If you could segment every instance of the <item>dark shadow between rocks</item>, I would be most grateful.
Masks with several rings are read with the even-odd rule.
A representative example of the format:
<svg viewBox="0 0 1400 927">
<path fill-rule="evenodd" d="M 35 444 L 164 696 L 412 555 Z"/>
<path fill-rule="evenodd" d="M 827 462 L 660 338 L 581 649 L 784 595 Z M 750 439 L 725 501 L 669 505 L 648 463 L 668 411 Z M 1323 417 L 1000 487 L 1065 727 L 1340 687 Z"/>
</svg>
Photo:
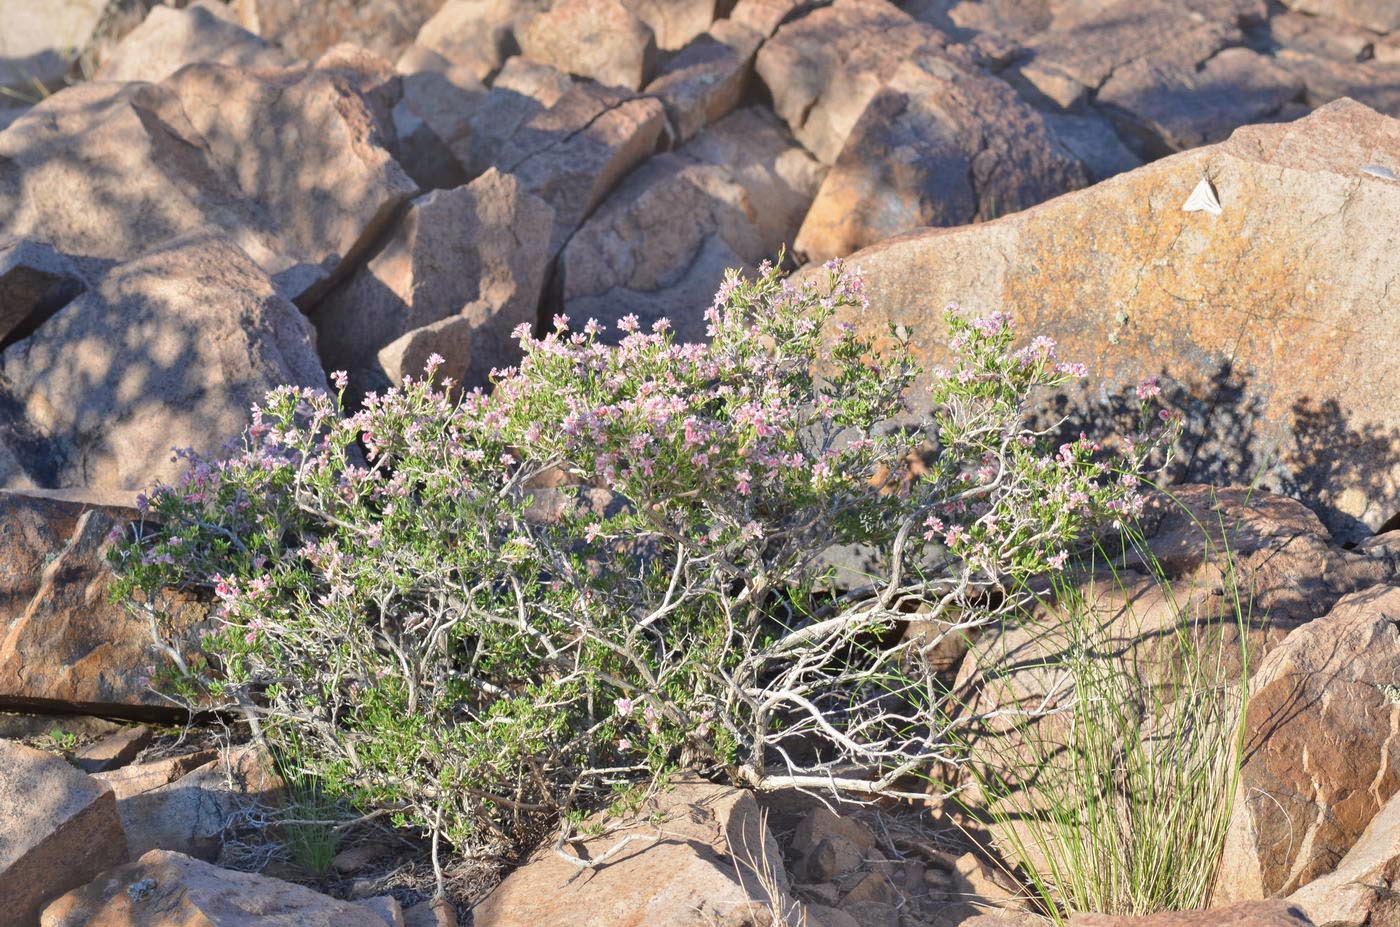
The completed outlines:
<svg viewBox="0 0 1400 927">
<path fill-rule="evenodd" d="M 1163 407 L 1183 414 L 1183 432 L 1165 476 L 1168 482 L 1251 486 L 1297 499 L 1314 511 L 1340 544 L 1353 544 L 1375 533 L 1354 511 L 1358 499 L 1372 506 L 1398 507 L 1388 470 L 1400 456 L 1400 426 L 1356 425 L 1337 399 L 1317 400 L 1305 396 L 1292 403 L 1284 422 L 1268 415 L 1268 387 L 1227 362 L 1222 362 L 1195 388 L 1174 378 L 1165 367 L 1158 372 Z M 1138 434 L 1141 428 L 1139 403 L 1131 385 L 1116 393 L 1061 392 L 1052 397 L 1033 415 L 1033 424 L 1066 439 L 1085 433 L 1098 440 Z"/>
</svg>

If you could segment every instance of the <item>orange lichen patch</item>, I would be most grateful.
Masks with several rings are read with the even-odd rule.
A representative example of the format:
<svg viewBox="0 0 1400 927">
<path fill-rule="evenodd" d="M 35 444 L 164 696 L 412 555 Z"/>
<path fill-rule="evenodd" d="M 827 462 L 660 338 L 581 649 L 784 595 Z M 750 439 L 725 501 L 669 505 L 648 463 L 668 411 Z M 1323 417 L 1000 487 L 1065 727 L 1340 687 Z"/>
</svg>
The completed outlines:
<svg viewBox="0 0 1400 927">
<path fill-rule="evenodd" d="M 848 261 L 865 272 L 872 307 L 853 321 L 874 334 L 893 322 L 909 326 L 917 360 L 930 367 L 947 361 L 940 310 L 954 300 L 973 312 L 1010 311 L 1025 332 L 1056 338 L 1062 357 L 1089 364 L 1092 379 L 1061 403 L 1091 416 L 1106 413 L 1144 375 L 1163 375 L 1178 388 L 1173 397 L 1201 419 L 1196 434 L 1215 475 L 1247 479 L 1271 467 L 1277 484 L 1376 527 L 1400 507 L 1397 497 L 1400 395 L 1371 387 L 1400 376 L 1400 354 L 1392 340 L 1400 327 L 1400 256 L 1392 230 L 1400 225 L 1400 185 L 1360 171 L 1367 162 L 1400 154 L 1400 123 L 1345 100 L 1294 124 L 1249 128 L 1222 144 L 1181 154 L 992 223 L 908 234 L 855 254 Z M 1221 216 L 1180 208 L 1203 177 L 1210 178 L 1222 205 Z"/>
</svg>

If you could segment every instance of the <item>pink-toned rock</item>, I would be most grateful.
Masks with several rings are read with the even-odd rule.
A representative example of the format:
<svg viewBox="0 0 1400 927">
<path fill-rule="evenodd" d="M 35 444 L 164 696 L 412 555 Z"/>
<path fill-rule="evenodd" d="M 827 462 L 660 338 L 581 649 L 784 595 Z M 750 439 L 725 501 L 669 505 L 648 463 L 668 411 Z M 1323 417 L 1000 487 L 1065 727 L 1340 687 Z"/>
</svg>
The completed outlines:
<svg viewBox="0 0 1400 927">
<path fill-rule="evenodd" d="M 1341 20 L 1374 32 L 1387 33 L 1400 30 L 1400 8 L 1390 0 L 1284 0 L 1285 5 L 1299 12 Z"/>
<path fill-rule="evenodd" d="M 1050 28 L 1054 19 L 1055 7 L 1061 5 L 1047 0 L 908 0 L 900 6 L 917 19 L 951 33 L 961 33 L 970 37 L 991 34 L 1000 36 L 1019 45 Z"/>
<path fill-rule="evenodd" d="M 427 355 L 439 352 L 447 361 L 439 374 L 471 387 L 485 386 L 490 369 L 513 365 L 520 357 L 511 333 L 521 323 L 533 325 L 547 267 L 554 212 L 537 197 L 523 190 L 518 179 L 491 169 L 467 186 L 434 192 L 416 200 L 380 253 L 321 304 L 315 315 L 321 356 L 327 369 L 349 371 L 355 395 L 399 383 L 405 375 L 421 375 Z M 429 338 L 426 332 L 399 344 L 401 337 L 439 323 Z"/>
<path fill-rule="evenodd" d="M 1346 23 L 1285 10 L 1276 14 L 1268 20 L 1270 38 L 1280 45 L 1308 54 L 1314 54 L 1339 61 L 1358 61 L 1369 57 L 1374 53 L 1377 37 L 1375 33 Z"/>
<path fill-rule="evenodd" d="M 207 230 L 176 239 L 109 271 L 99 286 L 74 300 L 26 339 L 8 348 L 0 358 L 7 389 L 59 462 L 53 475 L 56 485 L 141 489 L 158 480 L 172 480 L 184 467 L 170 456 L 172 447 L 193 447 L 204 453 L 216 453 L 248 424 L 250 407 L 276 385 L 325 388 L 325 378 L 314 350 L 314 331 L 295 306 L 281 296 L 254 262 L 223 235 Z"/>
<path fill-rule="evenodd" d="M 1071 388 L 1054 415 L 1069 411 L 1075 431 L 1123 433 L 1132 426 L 1134 402 L 1114 405 L 1146 375 L 1161 375 L 1170 405 L 1183 412 L 1192 450 L 1179 469 L 1182 479 L 1251 482 L 1304 500 L 1341 541 L 1355 541 L 1400 512 L 1400 464 L 1393 450 L 1400 442 L 1400 405 L 1369 385 L 1400 366 L 1387 341 L 1395 327 L 1400 269 L 1386 230 L 1400 220 L 1400 184 L 1362 171 L 1400 149 L 1400 122 L 1341 100 L 1291 124 L 1241 128 L 1225 143 L 1173 156 L 994 222 L 914 233 L 859 251 L 849 262 L 863 270 L 870 307 L 854 321 L 878 336 L 890 322 L 910 327 L 915 351 L 927 369 L 947 361 L 939 309 L 954 301 L 975 312 L 1005 311 L 1058 343 L 1061 355 L 1089 365 L 1093 396 Z M 1222 215 L 1182 211 L 1182 205 L 1207 174 L 1222 204 Z"/>
<path fill-rule="evenodd" d="M 730 14 L 730 18 L 757 31 L 765 38 L 772 36 L 785 21 L 798 15 L 799 11 L 803 11 L 816 4 L 803 0 L 738 0 Z"/>
<path fill-rule="evenodd" d="M 1071 918 L 1069 927 L 1312 927 L 1312 922 L 1295 906 L 1282 901 L 1248 902 L 1208 910 L 1177 912 L 1167 912 L 1146 916 L 1121 916 L 1097 914 L 1080 914 Z"/>
<path fill-rule="evenodd" d="M 1181 0 L 1166 0 L 1143 7 L 1134 0 L 1120 0 L 1105 4 L 1089 4 L 1081 17 L 1057 19 L 1054 28 L 1030 38 L 1027 44 L 1032 53 L 1027 66 L 1019 68 L 1021 78 L 1056 102 L 1066 106 L 1082 92 L 1095 92 L 1121 70 L 1132 67 L 1158 74 L 1186 75 L 1226 46 L 1240 44 L 1244 38 L 1233 17 L 1206 17 Z"/>
<path fill-rule="evenodd" d="M 1390 888 L 1400 881 L 1400 796 L 1392 796 L 1374 818 L 1334 871 L 1315 879 L 1288 897 L 1288 901 L 1303 910 L 1314 923 L 1328 927 L 1382 927 L 1400 922 L 1400 896 Z"/>
<path fill-rule="evenodd" d="M 404 912 L 399 901 L 392 896 L 382 895 L 356 902 L 379 917 L 385 927 L 407 927 Z"/>
<path fill-rule="evenodd" d="M 1385 804 L 1400 790 L 1400 747 L 1393 741 L 1397 705 L 1386 689 L 1400 664 L 1400 586 L 1378 586 L 1342 598 L 1330 613 L 1297 629 L 1266 657 L 1251 681 L 1247 713 L 1244 762 L 1215 890 L 1216 901 L 1253 900 L 1294 890 L 1335 869 Z"/>
<path fill-rule="evenodd" d="M 117 81 L 160 81 L 186 65 L 198 62 L 212 62 L 246 68 L 275 68 L 289 66 L 294 60 L 284 52 L 234 23 L 218 16 L 208 6 L 196 4 L 183 9 L 162 5 L 153 7 L 140 26 L 129 33 L 107 54 L 94 79 Z"/>
<path fill-rule="evenodd" d="M 1057 142 L 1083 164 L 1094 183 L 1141 166 L 1144 160 L 1127 147 L 1106 118 L 1096 113 L 1088 112 L 1077 114 L 1040 112 L 1040 117 Z"/>
<path fill-rule="evenodd" d="M 178 780 L 189 773 L 218 759 L 216 751 L 209 749 L 200 749 L 191 752 L 124 766 L 120 768 L 96 773 L 95 777 L 111 786 L 119 804 L 126 799 L 160 788 Z"/>
<path fill-rule="evenodd" d="M 393 75 L 384 59 L 356 60 L 343 56 L 325 61 L 325 67 L 306 71 L 250 72 L 214 65 L 198 65 L 183 69 L 164 84 L 176 93 L 212 167 L 233 184 L 235 191 L 275 218 L 280 258 L 263 258 L 234 237 L 263 266 L 287 295 L 306 304 L 314 301 L 342 262 L 359 256 L 417 188 L 385 149 L 392 138 L 388 99 L 367 98 L 364 90 L 378 81 L 375 65 L 383 65 L 388 80 Z"/>
<path fill-rule="evenodd" d="M 1097 101 L 1119 116 L 1122 129 L 1138 137 L 1144 150 L 1158 154 L 1192 148 L 1224 140 L 1238 126 L 1267 121 L 1303 92 L 1303 81 L 1267 57 L 1247 48 L 1226 48 L 1198 67 L 1165 66 L 1144 57 L 1116 70 L 1098 92 Z"/>
<path fill-rule="evenodd" d="M 739 105 L 747 88 L 755 54 L 762 41 L 761 33 L 730 18 L 715 23 L 709 31 L 697 37 L 670 59 L 646 90 L 647 94 L 659 97 L 665 107 L 671 133 L 676 142 L 682 143 L 696 136 L 704 127 L 717 121 Z"/>
<path fill-rule="evenodd" d="M 1309 107 L 1318 107 L 1345 96 L 1390 116 L 1400 115 L 1400 61 L 1383 62 L 1377 60 L 1345 61 L 1293 49 L 1286 48 L 1277 53 L 1275 59 L 1279 65 L 1300 80 L 1306 88 L 1305 101 Z"/>
<path fill-rule="evenodd" d="M 32 93 L 36 85 L 54 88 L 59 86 L 78 54 L 89 42 L 107 10 L 105 0 L 54 0 L 40 3 L 6 3 L 0 11 L 5 26 L 0 31 L 0 86 L 14 89 L 27 94 Z"/>
<path fill-rule="evenodd" d="M 94 773 L 126 766 L 145 748 L 154 740 L 154 732 L 143 724 L 125 727 L 81 748 L 73 757 L 74 765 L 85 772 Z"/>
<path fill-rule="evenodd" d="M 217 757 L 168 783 L 117 797 L 117 806 L 133 857 L 154 849 L 170 850 L 213 862 L 219 856 L 226 827 L 236 812 L 260 804 L 271 807 L 282 799 L 284 785 L 266 752 L 251 745 L 221 752 Z"/>
<path fill-rule="evenodd" d="M 660 821 L 566 847 L 573 854 L 596 858 L 627 835 L 638 838 L 580 879 L 578 867 L 558 857 L 549 846 L 543 847 L 472 910 L 475 927 L 704 927 L 718 923 L 733 927 L 766 927 L 770 924 L 769 899 L 758 878 L 765 869 L 775 882 L 778 904 L 790 904 L 786 877 L 777 845 L 764 827 L 757 804 L 748 792 L 704 783 L 682 782 L 656 797 L 654 805 L 641 813 L 656 812 Z"/>
<path fill-rule="evenodd" d="M 469 119 L 469 138 L 465 144 L 453 147 L 454 153 L 469 175 L 479 174 L 491 167 L 505 144 L 528 123 L 575 91 L 576 81 L 564 72 L 517 55 L 507 60 L 493 82 L 492 88 Z M 580 111 L 574 116 L 596 116 L 601 110 L 598 106 L 588 107 L 575 102 Z"/>
<path fill-rule="evenodd" d="M 114 577 L 106 558 L 112 529 L 125 525 L 135 513 L 106 507 L 33 499 L 20 494 L 0 493 L 0 508 L 8 517 L 2 564 L 7 575 L 0 607 L 0 707 L 9 710 L 44 710 L 85 711 L 112 716 L 169 719 L 182 714 L 150 690 L 142 676 L 166 659 L 152 642 L 148 623 L 109 598 Z M 191 629 L 204 616 L 204 608 L 175 596 L 172 621 Z"/>
<path fill-rule="evenodd" d="M 1400 63 L 1400 31 L 1389 35 L 1375 44 L 1373 52 L 1375 60 L 1379 63 L 1386 64 Z M 0 115 L 1 120 L 4 115 Z"/>
<path fill-rule="evenodd" d="M 730 115 L 675 152 L 657 155 L 634 171 L 572 238 L 559 259 L 565 311 L 580 323 L 591 317 L 610 325 L 628 314 L 636 314 L 646 328 L 663 316 L 670 318 L 678 341 L 702 340 L 706 331 L 703 316 L 728 267 L 752 268 L 790 242 L 821 176 L 820 166 L 790 140 L 780 124 L 768 113 L 752 108 Z"/>
<path fill-rule="evenodd" d="M 798 235 L 796 249 L 815 263 L 843 256 L 887 238 L 923 227 L 961 225 L 1019 210 L 1088 184 L 1089 176 L 1081 164 L 1057 140 L 1038 113 L 1022 101 L 1006 83 L 942 60 L 902 65 L 873 98 L 849 134 L 838 158 L 824 181 Z"/>
<path fill-rule="evenodd" d="M 165 88 L 140 83 L 127 85 L 97 82 L 78 85 L 48 97 L 0 134 L 0 227 L 7 234 L 46 242 L 69 256 L 83 269 L 97 274 L 115 262 L 128 259 L 173 234 L 207 223 L 195 192 L 177 179 L 213 173 L 189 142 L 196 137 L 173 94 Z M 245 231 L 244 237 L 264 236 L 264 251 L 274 251 L 266 222 Z M 226 183 L 205 184 L 205 190 L 233 199 Z M 150 116 L 161 116 L 155 125 L 146 124 Z M 102 171 L 89 168 L 101 163 Z"/>
<path fill-rule="evenodd" d="M 445 899 L 436 899 L 422 902 L 404 911 L 404 927 L 458 927 L 458 919 L 451 903 Z"/>
<path fill-rule="evenodd" d="M 915 20 L 886 0 L 841 0 L 784 24 L 758 52 L 755 68 L 771 94 L 775 111 L 788 125 L 797 139 L 823 163 L 832 164 L 867 105 L 904 62 L 929 57 L 940 59 L 948 38 L 938 30 Z"/>
<path fill-rule="evenodd" d="M 624 176 L 653 153 L 666 124 L 661 102 L 651 97 L 634 97 L 624 91 L 583 82 L 569 82 L 562 86 L 534 69 L 524 69 L 531 88 L 539 96 L 522 96 L 521 91 L 497 81 L 472 126 L 485 128 L 488 119 L 504 110 L 502 122 L 516 126 L 509 134 L 490 138 L 484 131 L 473 138 L 475 157 L 486 159 L 486 164 L 518 178 L 523 188 L 544 200 L 556 212 L 549 252 L 551 258 Z"/>
<path fill-rule="evenodd" d="M 655 68 L 656 42 L 650 27 L 620 0 L 560 0 L 551 8 L 515 31 L 522 52 L 526 57 L 578 76 L 595 80 L 604 85 L 638 90 L 650 80 Z"/>
<path fill-rule="evenodd" d="M 721 4 L 715 0 L 623 0 L 626 4 L 653 32 L 657 47 L 662 50 L 673 51 L 681 48 L 708 30 L 717 17 L 717 9 Z"/>
<path fill-rule="evenodd" d="M 52 95 L 0 134 L 0 234 L 43 240 L 74 261 L 86 276 L 98 277 L 115 263 L 130 260 L 177 236 L 214 226 L 222 229 L 263 268 L 287 297 L 312 302 L 343 260 L 357 256 L 416 188 L 383 146 L 390 141 L 358 79 L 343 69 L 252 71 L 212 64 L 187 66 L 161 84 L 94 82 Z"/>
<path fill-rule="evenodd" d="M 488 80 L 518 48 L 514 35 L 515 29 L 548 8 L 548 3 L 542 0 L 448 0 L 418 32 L 416 44 L 441 56 L 453 65 L 465 68 L 479 80 Z"/>
<path fill-rule="evenodd" d="M 298 58 L 312 61 L 332 46 L 345 42 L 354 43 L 390 58 L 396 57 L 413 39 L 418 30 L 442 6 L 442 0 L 232 0 L 232 7 L 243 27 L 280 46 Z"/>
<path fill-rule="evenodd" d="M 41 493 L 0 491 L 0 625 L 8 626 L 21 617 L 41 587 L 44 568 L 69 544 L 83 514 L 97 508 L 115 519 L 134 517 L 135 511 L 129 508 L 53 498 Z"/>
<path fill-rule="evenodd" d="M 71 891 L 49 904 L 42 914 L 41 927 L 386 927 L 381 916 L 363 905 L 337 900 L 302 886 L 252 873 L 225 869 L 173 852 L 153 849 L 133 862 L 107 871 L 91 883 Z"/>
<path fill-rule="evenodd" d="M 68 765 L 62 758 L 7 741 L 0 741 L 0 897 L 3 901 L 3 923 L 9 927 L 31 927 L 38 924 L 40 910 L 49 901 L 76 886 L 83 885 L 109 867 L 123 863 L 129 855 L 111 789 Z"/>
<path fill-rule="evenodd" d="M 403 97 L 402 79 L 391 60 L 378 53 L 351 43 L 342 43 L 330 48 L 312 63 L 309 70 L 301 73 L 328 77 L 340 92 L 350 91 L 368 109 L 373 143 L 381 146 L 392 155 L 396 155 L 392 111 Z M 297 73 L 295 68 L 281 74 Z"/>
</svg>

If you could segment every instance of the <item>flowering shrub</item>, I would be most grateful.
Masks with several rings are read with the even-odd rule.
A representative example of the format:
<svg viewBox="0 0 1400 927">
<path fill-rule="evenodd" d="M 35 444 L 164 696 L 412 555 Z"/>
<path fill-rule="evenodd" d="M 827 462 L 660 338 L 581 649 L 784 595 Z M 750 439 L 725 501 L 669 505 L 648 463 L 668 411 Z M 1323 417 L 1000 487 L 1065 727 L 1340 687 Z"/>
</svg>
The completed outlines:
<svg viewBox="0 0 1400 927">
<path fill-rule="evenodd" d="M 541 341 L 522 330 L 520 368 L 496 372 L 493 393 L 457 395 L 449 381 L 409 380 L 347 415 L 338 397 L 290 387 L 271 392 L 234 454 L 220 461 L 191 457 L 183 480 L 142 500 L 153 517 L 114 557 L 125 578 L 122 591 L 161 627 L 160 589 L 202 588 L 217 600 L 218 631 L 199 642 L 200 658 L 178 667 L 184 686 L 239 706 L 327 788 L 482 855 L 508 852 L 531 830 L 682 765 L 756 788 L 832 788 L 862 796 L 902 794 L 933 761 L 951 759 L 938 679 L 919 654 L 938 640 L 903 638 L 901 620 L 915 610 L 953 635 L 1016 608 L 1028 578 L 1059 568 L 1077 542 L 1142 505 L 1134 474 L 1154 443 L 1146 434 L 1113 455 L 1084 438 L 1053 448 L 1023 423 L 1033 394 L 1084 375 L 1043 337 L 1018 350 L 1010 318 L 969 319 L 953 307 L 946 314 L 956 361 L 916 396 L 917 371 L 898 332 L 887 352 L 835 317 L 863 308 L 859 280 L 833 265 L 822 283 L 797 286 L 768 270 L 752 282 L 729 276 L 708 313 L 708 344 L 675 344 L 663 322 L 647 333 L 629 316 L 610 342 L 594 321 L 575 331 L 563 316 Z M 882 571 L 861 588 L 833 589 L 832 551 L 855 542 L 881 552 Z"/>
</svg>

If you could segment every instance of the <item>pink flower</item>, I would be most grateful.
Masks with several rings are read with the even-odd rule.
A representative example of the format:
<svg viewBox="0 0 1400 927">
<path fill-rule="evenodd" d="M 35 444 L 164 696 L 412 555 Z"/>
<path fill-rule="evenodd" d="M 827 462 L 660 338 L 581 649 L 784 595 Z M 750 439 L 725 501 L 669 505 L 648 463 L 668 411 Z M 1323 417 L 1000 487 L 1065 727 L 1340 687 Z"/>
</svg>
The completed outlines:
<svg viewBox="0 0 1400 927">
<path fill-rule="evenodd" d="M 614 706 L 616 711 L 619 716 L 624 717 L 630 716 L 634 707 L 634 703 L 631 699 L 625 698 L 619 698 L 614 701 Z"/>
<path fill-rule="evenodd" d="M 1159 396 L 1162 392 L 1156 376 L 1152 376 L 1145 379 L 1136 386 L 1136 393 L 1139 399 L 1144 400 Z"/>
</svg>

